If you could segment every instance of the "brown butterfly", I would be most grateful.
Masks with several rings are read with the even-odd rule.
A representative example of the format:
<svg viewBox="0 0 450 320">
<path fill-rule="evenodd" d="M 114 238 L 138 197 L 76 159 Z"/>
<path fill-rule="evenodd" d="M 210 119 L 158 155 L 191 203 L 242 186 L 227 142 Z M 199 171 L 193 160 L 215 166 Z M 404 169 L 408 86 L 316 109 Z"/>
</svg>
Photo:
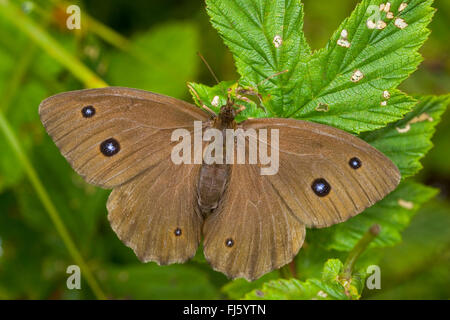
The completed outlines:
<svg viewBox="0 0 450 320">
<path fill-rule="evenodd" d="M 400 177 L 397 167 L 384 155 L 359 138 L 333 127 L 299 120 L 270 118 L 246 120 L 238 124 L 234 121 L 237 111 L 232 101 L 221 107 L 219 115 L 213 116 L 191 104 L 169 97 L 135 89 L 110 87 L 62 93 L 51 97 L 42 102 L 39 109 L 41 120 L 47 131 L 75 171 L 91 184 L 113 190 L 107 202 L 108 218 L 117 235 L 143 262 L 154 261 L 161 265 L 184 262 L 194 256 L 203 236 L 204 255 L 214 269 L 232 278 L 240 277 L 253 280 L 290 262 L 302 246 L 305 236 L 305 227 L 326 227 L 349 219 L 384 197 L 398 185 Z M 259 164 L 174 164 L 171 160 L 171 151 L 176 143 L 170 139 L 174 129 L 183 128 L 194 134 L 194 121 L 202 121 L 204 128 L 275 129 L 279 129 L 279 171 L 273 175 L 261 175 Z"/>
</svg>

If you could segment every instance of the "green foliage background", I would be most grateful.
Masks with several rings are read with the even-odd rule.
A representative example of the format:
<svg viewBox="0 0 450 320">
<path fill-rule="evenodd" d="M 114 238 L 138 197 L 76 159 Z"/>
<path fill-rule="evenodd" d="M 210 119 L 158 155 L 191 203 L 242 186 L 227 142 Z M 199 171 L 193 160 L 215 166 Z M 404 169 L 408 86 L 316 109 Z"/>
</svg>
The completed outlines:
<svg viewBox="0 0 450 320">
<path fill-rule="evenodd" d="M 434 2 L 433 7 L 438 9 L 429 25 L 433 12 L 428 1 L 411 0 L 408 31 L 400 35 L 392 25 L 374 35 L 364 33 L 353 43 L 348 56 L 342 56 L 345 49 L 333 45 L 339 37 L 343 22 L 351 35 L 360 28 L 364 5 L 382 3 L 376 0 L 365 1 L 347 21 L 359 1 L 304 0 L 304 37 L 300 32 L 303 22 L 300 1 L 270 1 L 285 5 L 283 10 L 275 5 L 267 9 L 261 28 L 252 15 L 256 12 L 248 0 L 207 1 L 213 24 L 224 37 L 229 50 L 212 26 L 203 1 L 92 1 L 76 2 L 82 9 L 82 30 L 67 31 L 65 10 L 68 4 L 60 0 L 10 1 L 0 2 L 0 216 L 0 299 L 53 299 L 123 298 L 138 299 L 330 299 L 362 298 L 367 299 L 450 299 L 450 139 L 450 113 L 444 114 L 433 139 L 435 146 L 432 150 L 430 140 L 447 104 L 450 85 L 448 38 L 450 3 L 444 0 Z M 390 157 L 399 167 L 405 180 L 394 193 L 359 216 L 332 228 L 308 231 L 306 243 L 295 260 L 295 279 L 289 268 L 275 271 L 252 283 L 242 280 L 229 281 L 224 275 L 211 270 L 200 252 L 187 264 L 160 267 L 153 263 L 141 264 L 130 250 L 119 241 L 108 225 L 105 204 L 109 192 L 87 185 L 73 171 L 43 130 L 36 111 L 41 100 L 58 92 L 110 84 L 144 89 L 192 101 L 186 83 L 190 82 L 207 105 L 215 94 L 224 99 L 224 90 L 239 79 L 241 84 L 254 86 L 265 77 L 286 69 L 291 71 L 264 83 L 259 89 L 272 97 L 264 101 L 271 116 L 290 116 L 325 123 L 357 134 Z M 382 226 L 381 232 L 356 262 L 351 282 L 342 277 L 349 253 L 374 222 Z M 365 269 L 370 264 L 379 264 L 382 274 L 382 290 L 364 290 Z M 67 290 L 65 269 L 72 264 L 81 265 L 83 281 L 81 290 Z M 283 23 L 294 27 L 286 35 L 280 52 L 270 47 L 273 34 L 281 33 Z M 213 87 L 214 81 L 197 56 L 196 51 L 202 52 L 221 80 L 232 80 Z M 366 68 L 366 79 L 353 87 L 346 84 L 354 68 Z M 384 89 L 391 89 L 389 104 L 382 112 L 372 106 Z M 425 112 L 434 120 L 412 124 L 409 133 L 401 135 L 397 130 Z M 285 20 L 271 19 L 270 12 L 286 11 Z M 252 104 L 244 116 L 262 116 Z M 319 112 L 314 109 L 320 103 L 329 105 L 330 112 Z M 411 210 L 398 205 L 399 199 L 413 203 Z M 424 60 L 417 71 L 408 78 L 422 59 L 417 53 L 419 47 Z M 326 66 L 330 79 L 319 78 Z M 432 32 L 422 48 L 422 42 L 428 37 L 427 25 Z M 256 8 L 266 1 L 254 0 Z M 299 110 L 291 110 L 292 106 L 304 106 Z M 401 1 L 391 1 L 397 8 Z M 383 45 L 369 47 L 375 42 Z"/>
</svg>

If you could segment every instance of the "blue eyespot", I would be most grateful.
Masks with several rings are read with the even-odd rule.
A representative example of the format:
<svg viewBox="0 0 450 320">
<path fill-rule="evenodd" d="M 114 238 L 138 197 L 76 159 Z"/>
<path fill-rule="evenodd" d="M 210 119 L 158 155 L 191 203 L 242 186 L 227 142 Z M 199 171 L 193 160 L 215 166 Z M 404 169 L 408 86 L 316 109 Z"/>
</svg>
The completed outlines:
<svg viewBox="0 0 450 320">
<path fill-rule="evenodd" d="M 95 115 L 96 111 L 94 107 L 89 105 L 90 106 L 84 106 L 86 107 L 82 108 L 81 112 L 84 118 L 89 118 Z"/>
<path fill-rule="evenodd" d="M 100 151 L 106 156 L 112 156 L 116 154 L 120 151 L 120 145 L 118 141 L 112 138 L 111 138 L 102 142 L 100 146 Z"/>
<path fill-rule="evenodd" d="M 331 186 L 330 185 L 325 179 L 321 178 L 317 179 L 312 183 L 312 189 L 317 196 L 322 197 L 323 197 L 329 194 L 331 190 Z"/>
<path fill-rule="evenodd" d="M 360 159 L 356 157 L 354 157 L 350 159 L 349 164 L 351 168 L 356 169 L 360 168 L 362 165 L 362 163 Z"/>
</svg>

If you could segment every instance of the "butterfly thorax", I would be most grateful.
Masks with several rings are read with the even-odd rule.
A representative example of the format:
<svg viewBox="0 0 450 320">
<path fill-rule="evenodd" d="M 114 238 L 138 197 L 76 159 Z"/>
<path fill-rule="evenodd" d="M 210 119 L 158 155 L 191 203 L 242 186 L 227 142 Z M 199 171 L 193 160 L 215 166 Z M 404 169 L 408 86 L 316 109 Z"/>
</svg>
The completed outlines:
<svg viewBox="0 0 450 320">
<path fill-rule="evenodd" d="M 220 130 L 231 129 L 235 129 L 236 127 L 235 116 L 236 118 L 237 112 L 233 101 L 229 99 L 227 102 L 227 104 L 221 107 L 219 114 L 214 120 L 214 122 L 213 127 Z"/>
<path fill-rule="evenodd" d="M 205 217 L 215 211 L 219 206 L 227 187 L 231 171 L 231 168 L 229 164 L 207 164 L 203 163 L 200 172 L 197 188 L 197 197 L 199 209 Z M 221 130 L 225 137 L 225 129 L 236 129 L 236 124 L 235 120 L 236 112 L 234 104 L 231 100 L 228 100 L 227 104 L 221 107 L 219 115 L 213 120 L 213 128 Z M 224 142 L 224 151 L 226 147 Z"/>
</svg>

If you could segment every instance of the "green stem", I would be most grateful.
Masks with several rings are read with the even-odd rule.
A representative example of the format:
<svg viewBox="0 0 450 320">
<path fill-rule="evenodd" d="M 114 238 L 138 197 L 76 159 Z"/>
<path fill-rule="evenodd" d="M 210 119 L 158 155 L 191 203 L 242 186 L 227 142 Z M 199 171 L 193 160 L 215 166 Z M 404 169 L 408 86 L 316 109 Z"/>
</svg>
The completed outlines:
<svg viewBox="0 0 450 320">
<path fill-rule="evenodd" d="M 18 68 L 14 74 L 6 94 L 3 106 L 3 110 L 0 109 L 0 129 L 5 135 L 20 163 L 23 167 L 31 183 L 65 245 L 76 264 L 79 265 L 82 270 L 87 282 L 97 299 L 106 299 L 106 297 L 79 251 L 60 217 L 58 212 L 31 163 L 23 150 L 19 141 L 4 115 L 31 63 L 35 52 L 34 44 L 31 44 L 19 61 Z M 55 41 L 42 30 L 37 27 L 32 21 L 19 10 L 12 5 L 1 3 L 2 7 L 6 10 L 0 10 L 0 15 L 2 14 L 12 22 L 45 50 L 51 56 L 67 67 L 76 76 L 88 86 L 95 87 L 99 87 L 106 86 L 106 84 L 75 58 L 69 54 Z M 11 18 L 12 13 L 17 15 Z M 15 21 L 14 18 L 15 18 L 22 22 Z"/>
<path fill-rule="evenodd" d="M 120 34 L 114 30 L 103 24 L 83 11 L 82 18 L 83 26 L 86 25 L 89 33 L 91 31 L 98 36 L 106 42 L 117 48 L 126 52 L 130 46 L 128 39 L 124 37 Z M 49 1 L 56 7 L 58 7 L 63 10 L 67 7 L 72 4 L 66 1 L 60 0 L 53 0 Z M 42 15 L 46 15 L 46 11 L 38 8 L 38 13 Z"/>
<path fill-rule="evenodd" d="M 286 279 L 296 278 L 296 270 L 295 259 L 288 264 L 280 268 L 280 276 Z"/>
<path fill-rule="evenodd" d="M 343 278 L 347 279 L 351 279 L 354 266 L 357 260 L 379 233 L 381 228 L 378 224 L 374 224 L 363 236 L 358 242 L 355 246 L 350 252 L 348 256 L 344 265 L 343 273 L 342 274 Z"/>
<path fill-rule="evenodd" d="M 12 73 L 11 78 L 3 93 L 3 99 L 2 104 L 0 107 L 4 114 L 6 114 L 8 109 L 18 90 L 30 66 L 37 51 L 37 47 L 33 42 L 27 45 L 24 53 L 19 60 L 16 65 L 15 71 Z"/>
<path fill-rule="evenodd" d="M 60 216 L 32 165 L 28 159 L 12 129 L 4 115 L 0 110 L 0 129 L 5 135 L 7 140 L 11 146 L 20 163 L 24 169 L 31 183 L 43 205 L 50 217 L 69 252 L 75 262 L 82 270 L 87 282 L 95 295 L 99 299 L 106 299 L 105 295 L 101 289 L 77 248 L 73 241 Z"/>
<path fill-rule="evenodd" d="M 88 87 L 94 88 L 97 87 L 104 87 L 108 85 L 75 57 L 69 53 L 55 40 L 37 24 L 19 9 L 10 1 L 2 1 L 0 4 L 0 15 L 14 25 L 51 56 L 69 70 Z"/>
</svg>

